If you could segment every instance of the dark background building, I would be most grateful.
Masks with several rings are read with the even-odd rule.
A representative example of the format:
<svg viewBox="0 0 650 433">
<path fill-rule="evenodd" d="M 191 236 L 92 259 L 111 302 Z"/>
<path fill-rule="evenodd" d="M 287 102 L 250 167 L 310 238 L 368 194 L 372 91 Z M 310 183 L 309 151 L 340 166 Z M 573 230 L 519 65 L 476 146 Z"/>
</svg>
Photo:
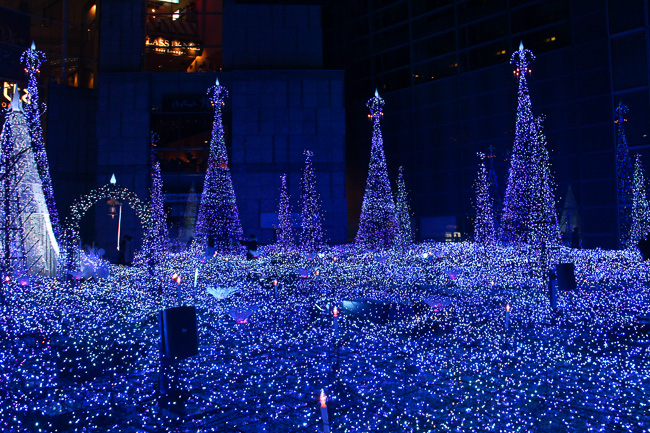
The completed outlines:
<svg viewBox="0 0 650 433">
<path fill-rule="evenodd" d="M 303 149 L 313 150 L 317 180 L 325 217 L 324 227 L 327 239 L 334 243 L 345 243 L 347 219 L 345 187 L 343 72 L 324 69 L 322 55 L 321 7 L 315 4 L 260 4 L 245 2 L 209 0 L 148 1 L 106 0 L 96 2 L 62 1 L 13 2 L 2 7 L 23 21 L 21 37 L 8 40 L 5 56 L 16 67 L 21 52 L 35 38 L 37 47 L 47 52 L 49 66 L 63 62 L 80 42 L 66 37 L 63 30 L 49 34 L 50 46 L 41 41 L 35 29 L 48 10 L 57 10 L 48 23 L 64 28 L 71 11 L 93 10 L 93 22 L 74 22 L 84 32 L 96 34 L 93 68 L 81 78 L 70 78 L 71 70 L 61 67 L 43 71 L 42 76 L 49 106 L 47 139 L 58 206 L 64 216 L 73 199 L 105 183 L 115 174 L 118 184 L 135 191 L 142 200 L 149 197 L 151 153 L 161 162 L 166 205 L 172 236 L 187 240 L 193 224 L 192 203 L 198 201 L 203 184 L 214 113 L 205 94 L 217 77 L 229 90 L 224 119 L 230 164 L 239 211 L 245 233 L 256 234 L 262 243 L 274 242 L 281 174 L 286 173 L 294 213 L 300 214 L 300 177 L 304 162 Z M 110 219 L 102 202 L 84 220 L 83 241 L 105 247 L 109 257 L 117 257 L 117 218 Z M 123 205 L 122 233 L 139 236 L 141 227 L 132 209 Z M 20 84 L 24 79 L 19 67 L 3 72 L 4 78 Z"/>
<path fill-rule="evenodd" d="M 75 198 L 107 182 L 113 172 L 120 183 L 147 198 L 152 141 L 161 164 L 172 235 L 177 235 L 188 218 L 187 211 L 201 190 L 213 114 L 205 102 L 205 91 L 217 78 L 231 90 L 224 117 L 234 185 L 244 229 L 271 243 L 281 174 L 288 172 L 294 212 L 298 212 L 299 181 L 303 148 L 313 149 L 329 240 L 341 243 L 355 235 L 369 160 L 371 131 L 365 103 L 377 88 L 386 101 L 383 125 L 389 172 L 395 180 L 398 166 L 403 164 L 419 239 L 467 238 L 472 230 L 474 186 L 478 150 L 490 154 L 502 193 L 514 133 L 517 83 L 508 60 L 521 41 L 537 55 L 529 81 L 534 113 L 547 115 L 545 125 L 557 187 L 558 210 L 562 215 L 567 196 L 574 195 L 584 247 L 617 247 L 617 233 L 614 107 L 621 101 L 630 107 L 626 129 L 632 152 L 645 153 L 648 146 L 650 99 L 648 86 L 649 0 L 544 0 L 330 0 L 296 1 L 188 0 L 168 1 L 0 0 L 0 78 L 3 82 L 2 104 L 25 79 L 17 59 L 32 41 L 49 56 L 41 75 L 43 99 L 49 104 L 46 120 L 48 150 L 58 207 L 63 216 Z M 84 241 L 113 245 L 117 225 L 100 202 L 85 219 Z M 125 208 L 124 233 L 140 232 L 138 220 Z"/>
<path fill-rule="evenodd" d="M 365 103 L 376 87 L 385 99 L 384 138 L 390 175 L 396 179 L 398 165 L 404 165 L 405 175 L 420 239 L 470 234 L 478 150 L 493 155 L 500 189 L 504 191 L 509 152 L 512 147 L 516 112 L 517 84 L 509 59 L 521 41 L 537 55 L 529 81 L 534 114 L 546 114 L 545 126 L 556 182 L 558 211 L 562 213 L 570 186 L 575 198 L 584 246 L 614 248 L 618 239 L 615 149 L 614 109 L 620 101 L 630 107 L 626 125 L 631 152 L 645 154 L 650 140 L 648 76 L 648 2 L 644 0 L 617 1 L 595 0 L 378 0 L 358 1 L 330 0 L 323 11 L 325 65 L 346 70 L 347 162 L 349 228 L 353 231 L 358 221 L 370 146 Z"/>
</svg>

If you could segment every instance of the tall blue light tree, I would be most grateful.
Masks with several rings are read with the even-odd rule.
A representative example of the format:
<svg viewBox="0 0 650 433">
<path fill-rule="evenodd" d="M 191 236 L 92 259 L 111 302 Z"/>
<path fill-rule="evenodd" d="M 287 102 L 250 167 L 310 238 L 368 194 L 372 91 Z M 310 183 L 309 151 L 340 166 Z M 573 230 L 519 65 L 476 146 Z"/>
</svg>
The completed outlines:
<svg viewBox="0 0 650 433">
<path fill-rule="evenodd" d="M 196 224 L 195 239 L 199 245 L 204 246 L 213 242 L 215 250 L 221 252 L 228 252 L 237 249 L 237 242 L 244 236 L 240 220 L 228 162 L 222 118 L 222 108 L 228 95 L 226 88 L 220 85 L 217 78 L 215 85 L 209 88 L 207 93 L 215 111 L 207 168 Z"/>
<path fill-rule="evenodd" d="M 281 186 L 280 199 L 278 211 L 278 218 L 279 222 L 277 236 L 277 242 L 281 247 L 288 248 L 294 245 L 291 217 L 290 202 L 290 196 L 288 191 L 286 174 L 281 175 Z"/>
<path fill-rule="evenodd" d="M 531 136 L 531 125 L 534 119 L 532 111 L 531 101 L 526 76 L 529 71 L 530 61 L 536 58 L 530 50 L 524 48 L 522 43 L 519 48 L 511 57 L 511 64 L 516 64 L 516 74 L 518 78 L 518 102 L 514 141 L 509 170 L 499 233 L 500 240 L 505 243 L 514 243 L 525 242 L 527 237 L 527 216 L 529 212 L 528 188 L 529 176 L 527 164 L 527 154 L 531 141 L 535 139 L 535 135 Z"/>
<path fill-rule="evenodd" d="M 398 229 L 398 223 L 387 168 L 383 145 L 383 141 L 380 121 L 383 114 L 384 101 L 376 91 L 375 96 L 367 102 L 373 124 L 372 145 L 367 182 L 363 200 L 358 230 L 355 241 L 356 245 L 368 248 L 386 248 L 393 245 Z"/>
<path fill-rule="evenodd" d="M 643 165 L 641 160 L 641 156 L 637 154 L 635 160 L 635 165 L 633 179 L 632 206 L 631 207 L 631 223 L 627 246 L 629 248 L 636 247 L 640 240 L 644 238 L 650 231 L 650 206 L 647 199 L 646 184 Z"/>
<path fill-rule="evenodd" d="M 301 186 L 302 190 L 301 197 L 302 201 L 301 220 L 302 218 L 301 227 L 302 229 L 300 238 L 301 248 L 307 251 L 315 251 L 319 249 L 323 246 L 324 240 L 322 224 L 320 196 L 317 191 L 315 174 L 312 160 L 313 152 L 305 149 L 305 165 L 301 180 Z"/>
<path fill-rule="evenodd" d="M 30 133 L 32 145 L 32 149 L 36 162 L 38 173 L 41 179 L 43 192 L 47 206 L 53 231 L 57 240 L 61 240 L 62 231 L 58 212 L 56 206 L 50 173 L 49 164 L 45 147 L 41 117 L 45 109 L 45 105 L 41 104 L 39 95 L 37 78 L 40 73 L 40 67 L 45 59 L 45 55 L 42 51 L 36 50 L 34 42 L 32 42 L 31 48 L 23 52 L 21 56 L 21 61 L 25 68 L 25 72 L 28 78 L 28 85 L 27 89 L 29 96 L 29 103 L 24 106 L 25 117 Z"/>
<path fill-rule="evenodd" d="M 477 180 L 475 185 L 476 191 L 476 217 L 474 227 L 474 238 L 477 243 L 488 245 L 493 244 L 496 240 L 496 234 L 494 225 L 493 208 L 493 203 L 490 194 L 490 182 L 485 162 L 486 156 L 482 153 L 477 154 L 480 159 Z"/>
<path fill-rule="evenodd" d="M 395 246 L 403 250 L 407 250 L 413 243 L 413 233 L 411 223 L 411 213 L 408 201 L 408 194 L 403 173 L 403 167 L 400 165 L 397 183 L 397 192 L 395 202 L 398 228 L 395 240 Z"/>
<path fill-rule="evenodd" d="M 627 120 L 625 117 L 628 111 L 628 107 L 620 102 L 615 111 L 615 121 L 617 133 L 616 148 L 617 195 L 618 199 L 619 235 L 619 246 L 623 248 L 627 246 L 627 241 L 629 237 L 631 224 L 632 200 L 633 192 L 632 163 L 629 155 L 628 144 L 626 137 L 624 124 Z"/>
<path fill-rule="evenodd" d="M 156 161 L 153 166 L 152 171 L 152 185 L 150 191 L 150 204 L 152 224 L 150 238 L 154 252 L 159 256 L 167 250 L 169 241 L 167 222 L 164 207 L 164 200 L 162 192 L 163 187 L 160 167 L 160 163 Z"/>
<path fill-rule="evenodd" d="M 518 78 L 518 103 L 515 135 L 499 231 L 499 239 L 506 244 L 526 243 L 547 245 L 559 243 L 559 233 L 555 208 L 553 189 L 554 184 L 551 176 L 546 141 L 542 126 L 542 118 L 534 118 L 532 111 L 532 106 L 526 76 L 529 71 L 530 61 L 535 58 L 532 52 L 524 48 L 522 42 L 518 50 L 513 55 L 510 62 L 516 64 L 516 74 Z"/>
</svg>

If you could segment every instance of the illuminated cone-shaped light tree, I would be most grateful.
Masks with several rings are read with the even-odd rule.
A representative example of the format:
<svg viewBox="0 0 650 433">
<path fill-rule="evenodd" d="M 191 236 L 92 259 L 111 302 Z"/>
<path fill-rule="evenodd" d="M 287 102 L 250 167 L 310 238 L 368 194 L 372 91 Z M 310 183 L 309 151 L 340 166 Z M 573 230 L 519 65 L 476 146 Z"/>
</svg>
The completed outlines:
<svg viewBox="0 0 650 433">
<path fill-rule="evenodd" d="M 40 177 L 38 173 L 36 160 L 30 140 L 30 133 L 17 92 L 13 96 L 10 110 L 7 114 L 0 138 L 0 245 L 2 252 L 1 270 L 4 276 L 26 273 L 51 275 L 55 273 L 59 252 L 59 246 L 52 227 Z"/>
<path fill-rule="evenodd" d="M 383 112 L 384 101 L 376 91 L 374 97 L 369 100 L 367 104 L 373 124 L 372 145 L 367 182 L 363 200 L 358 230 L 355 241 L 357 245 L 368 248 L 386 248 L 392 246 L 398 231 L 398 226 L 395 208 L 389 180 L 383 145 L 383 141 L 380 123 Z"/>
<path fill-rule="evenodd" d="M 32 42 L 31 48 L 23 52 L 21 60 L 25 68 L 25 72 L 28 78 L 28 85 L 27 89 L 29 96 L 29 103 L 24 106 L 25 119 L 27 123 L 30 133 L 33 152 L 38 172 L 41 179 L 43 193 L 45 198 L 53 231 L 59 241 L 62 233 L 58 213 L 55 202 L 49 166 L 44 140 L 41 119 L 42 111 L 40 107 L 45 105 L 40 103 L 37 79 L 40 69 L 42 63 L 45 59 L 45 54 L 41 51 L 36 50 L 34 42 Z"/>
<path fill-rule="evenodd" d="M 626 122 L 625 116 L 628 111 L 628 107 L 620 103 L 615 111 L 615 122 L 617 131 L 616 152 L 617 185 L 618 203 L 619 227 L 619 247 L 625 247 L 630 233 L 632 200 L 633 191 L 632 172 L 632 164 L 628 149 L 628 145 L 625 133 L 625 127 L 624 122 Z"/>
<path fill-rule="evenodd" d="M 535 58 L 532 52 L 526 49 L 520 44 L 519 50 L 513 54 L 511 60 L 517 67 L 515 73 L 518 77 L 518 103 L 514 142 L 512 151 L 499 233 L 500 241 L 509 244 L 516 243 L 545 244 L 559 242 L 559 233 L 557 229 L 557 216 L 554 208 L 553 185 L 548 164 L 548 154 L 545 137 L 541 127 L 541 121 L 533 116 L 530 96 L 525 75 L 530 72 L 529 63 Z"/>
<path fill-rule="evenodd" d="M 282 247 L 288 248 L 292 246 L 294 242 L 293 239 L 290 204 L 290 197 L 287 186 L 286 174 L 281 175 L 281 190 L 278 214 L 278 218 L 279 222 L 277 236 L 277 243 Z"/>
<path fill-rule="evenodd" d="M 166 217 L 164 209 L 164 200 L 162 192 L 162 180 L 161 175 L 160 164 L 157 160 L 152 167 L 152 184 L 150 192 L 150 201 L 152 224 L 150 238 L 151 246 L 157 258 L 166 251 L 168 246 L 168 230 Z"/>
<path fill-rule="evenodd" d="M 490 184 L 487 170 L 485 162 L 485 156 L 482 152 L 478 154 L 480 160 L 477 180 L 476 183 L 476 209 L 477 213 L 474 226 L 474 238 L 477 243 L 486 244 L 493 244 L 496 239 L 496 234 L 494 225 L 493 210 L 493 205 L 490 194 Z"/>
<path fill-rule="evenodd" d="M 646 189 L 646 185 L 643 166 L 640 155 L 636 154 L 633 179 L 632 209 L 631 210 L 631 225 L 627 247 L 630 248 L 636 247 L 639 241 L 645 237 L 650 231 L 650 208 L 647 200 Z"/>
<path fill-rule="evenodd" d="M 216 251 L 227 252 L 236 249 L 237 241 L 244 237 L 241 225 L 227 157 L 222 119 L 222 108 L 228 93 L 224 86 L 220 86 L 217 78 L 216 84 L 209 89 L 208 94 L 215 111 L 208 161 L 208 165 L 196 223 L 195 239 L 199 245 L 205 246 L 209 240 L 213 240 Z"/>
<path fill-rule="evenodd" d="M 501 210 L 503 204 L 495 168 L 496 152 L 493 146 L 491 144 L 488 149 L 488 154 L 484 156 L 488 159 L 488 163 L 486 166 L 488 173 L 489 194 L 493 202 L 493 209 L 497 210 Z M 494 214 L 494 222 L 496 227 L 498 227 L 498 216 Z"/>
<path fill-rule="evenodd" d="M 530 126 L 533 121 L 533 117 L 530 97 L 526 77 L 529 70 L 529 64 L 535 57 L 531 51 L 526 49 L 520 44 L 519 50 L 512 54 L 511 63 L 515 63 L 517 67 L 515 73 L 518 77 L 518 103 L 514 142 L 511 157 L 500 227 L 500 238 L 502 242 L 509 243 L 525 242 L 527 233 L 528 199 L 527 194 L 529 190 L 528 185 L 529 174 L 527 164 L 527 153 L 530 142 L 536 138 L 530 136 Z"/>
<path fill-rule="evenodd" d="M 302 195 L 301 193 L 302 205 L 301 215 L 302 223 L 302 228 L 300 240 L 302 248 L 307 251 L 314 251 L 320 249 L 323 245 L 323 233 L 321 217 L 320 198 L 316 186 L 316 179 L 312 160 L 313 152 L 305 149 L 305 165 L 301 181 Z"/>
<path fill-rule="evenodd" d="M 397 235 L 395 241 L 395 245 L 399 248 L 405 250 L 409 248 L 413 243 L 413 234 L 411 224 L 411 220 L 410 207 L 408 203 L 408 196 L 403 174 L 403 167 L 400 165 L 397 183 L 397 193 L 395 203 L 398 226 Z"/>
<path fill-rule="evenodd" d="M 530 135 L 535 138 L 531 143 L 529 155 L 529 178 L 528 185 L 530 189 L 529 196 L 530 206 L 528 215 L 529 219 L 528 226 L 528 244 L 535 244 L 555 245 L 560 242 L 559 227 L 554 198 L 554 183 L 550 171 L 548 151 L 546 147 L 546 140 L 542 124 L 545 117 L 539 116 L 530 124 Z"/>
</svg>

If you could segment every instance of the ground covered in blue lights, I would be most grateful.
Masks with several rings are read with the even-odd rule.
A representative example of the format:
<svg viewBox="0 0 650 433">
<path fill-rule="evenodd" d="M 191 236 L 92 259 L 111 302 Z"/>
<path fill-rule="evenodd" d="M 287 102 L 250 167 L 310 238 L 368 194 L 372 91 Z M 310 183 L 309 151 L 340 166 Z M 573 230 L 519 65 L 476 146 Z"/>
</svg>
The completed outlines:
<svg viewBox="0 0 650 433">
<path fill-rule="evenodd" d="M 468 243 L 440 244 L 421 244 L 406 252 L 360 252 L 348 247 L 329 248 L 320 254 L 287 253 L 267 248 L 258 260 L 248 261 L 238 256 L 197 257 L 188 252 L 171 254 L 160 268 L 110 266 L 108 279 L 10 281 L 2 287 L 6 302 L 0 313 L 0 427 L 1 431 L 238 432 L 321 432 L 320 389 L 327 393 L 329 420 L 333 432 L 487 431 L 558 432 L 571 431 L 638 432 L 650 430 L 650 335 L 642 317 L 650 316 L 650 266 L 635 252 L 561 249 L 550 253 L 553 262 L 575 262 L 578 289 L 560 293 L 557 312 L 551 310 L 541 264 L 544 256 L 532 248 L 483 247 Z M 180 388 L 177 399 L 161 400 L 158 393 L 160 368 L 158 310 L 176 305 L 177 283 L 172 274 L 180 275 L 183 304 L 198 306 L 199 355 L 179 362 L 169 374 Z M 355 316 L 353 300 L 385 301 L 384 316 Z M 335 330 L 332 307 L 340 311 Z M 506 305 L 512 306 L 506 330 Z"/>
</svg>

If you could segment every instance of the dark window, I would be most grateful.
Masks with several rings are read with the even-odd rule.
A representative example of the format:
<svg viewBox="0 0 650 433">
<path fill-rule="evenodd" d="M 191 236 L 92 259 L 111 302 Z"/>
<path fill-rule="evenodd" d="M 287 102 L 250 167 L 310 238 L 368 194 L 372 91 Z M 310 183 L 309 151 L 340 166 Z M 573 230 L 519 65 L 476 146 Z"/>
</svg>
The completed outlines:
<svg viewBox="0 0 650 433">
<path fill-rule="evenodd" d="M 469 25 L 460 29 L 459 32 L 459 45 L 461 49 L 473 45 L 501 38 L 507 36 L 508 32 L 508 19 L 507 15 L 501 15 L 501 16 L 482 22 Z"/>
<path fill-rule="evenodd" d="M 614 89 L 619 90 L 636 87 L 647 84 L 647 55 L 644 32 L 639 31 L 632 34 L 612 39 L 611 42 L 612 67 Z"/>
<path fill-rule="evenodd" d="M 391 28 L 388 30 L 375 34 L 374 44 L 374 48 L 376 51 L 380 51 L 391 48 L 397 45 L 403 44 L 409 42 L 409 33 L 408 24 L 404 24 L 397 27 Z"/>
<path fill-rule="evenodd" d="M 366 16 L 364 18 L 350 22 L 345 24 L 343 29 L 343 33 L 348 40 L 357 38 L 358 37 L 366 36 L 369 32 L 369 22 Z"/>
<path fill-rule="evenodd" d="M 346 59 L 348 62 L 357 60 L 361 57 L 369 56 L 370 51 L 369 40 L 368 38 L 364 38 L 357 41 L 344 45 Z"/>
<path fill-rule="evenodd" d="M 378 78 L 378 87 L 384 91 L 391 91 L 396 90 L 410 86 L 411 83 L 410 70 L 409 68 L 404 69 L 392 72 L 379 77 Z"/>
<path fill-rule="evenodd" d="M 323 21 L 331 25 L 339 25 L 348 22 L 368 13 L 368 1 L 348 1 L 346 2 L 329 2 L 328 7 L 322 7 L 322 13 Z"/>
<path fill-rule="evenodd" d="M 531 3 L 538 1 L 539 0 L 510 0 L 510 7 L 513 8 Z"/>
<path fill-rule="evenodd" d="M 411 0 L 412 11 L 414 15 L 420 14 L 435 10 L 439 8 L 453 4 L 455 0 Z"/>
<path fill-rule="evenodd" d="M 457 5 L 458 15 L 458 20 L 459 24 L 465 23 L 482 18 L 488 15 L 500 12 L 507 9 L 507 0 L 470 0 Z"/>
<path fill-rule="evenodd" d="M 608 3 L 609 23 L 610 33 L 616 33 L 627 30 L 644 26 L 644 0 L 626 0 L 623 2 L 611 0 Z"/>
<path fill-rule="evenodd" d="M 347 97 L 353 100 L 367 100 L 370 93 L 374 91 L 374 89 L 369 78 L 360 78 L 357 80 L 352 80 L 350 85 L 346 85 L 346 93 Z"/>
<path fill-rule="evenodd" d="M 375 9 L 379 9 L 400 2 L 406 3 L 406 1 L 404 0 L 373 0 L 373 5 Z"/>
<path fill-rule="evenodd" d="M 454 8 L 447 8 L 421 18 L 414 20 L 412 26 L 414 39 L 418 39 L 425 36 L 443 31 L 454 27 Z"/>
<path fill-rule="evenodd" d="M 377 73 L 387 71 L 401 67 L 406 66 L 410 64 L 410 50 L 408 46 L 384 53 L 375 57 L 375 65 Z"/>
<path fill-rule="evenodd" d="M 430 81 L 436 79 L 456 74 L 458 67 L 455 55 L 450 55 L 433 61 L 419 65 L 415 65 L 413 69 L 414 71 L 414 81 L 416 84 Z"/>
<path fill-rule="evenodd" d="M 562 0 L 556 0 L 554 1 L 547 1 L 518 10 L 512 12 L 511 17 L 512 32 L 515 33 L 523 32 L 533 28 L 553 23 L 570 17 L 569 2 Z"/>
<path fill-rule="evenodd" d="M 414 44 L 414 60 L 415 62 L 429 59 L 430 58 L 453 52 L 456 50 L 456 37 L 455 32 L 452 31 Z"/>
<path fill-rule="evenodd" d="M 495 64 L 509 61 L 510 56 L 508 52 L 508 45 L 506 41 L 496 43 L 471 50 L 462 56 L 465 70 L 465 66 L 469 70 L 479 69 L 485 67 L 495 65 Z"/>
<path fill-rule="evenodd" d="M 408 20 L 408 5 L 405 3 L 403 3 L 389 9 L 384 10 L 375 14 L 373 22 L 374 30 L 376 30 L 404 21 Z"/>
<path fill-rule="evenodd" d="M 353 80 L 366 77 L 370 75 L 370 66 L 369 59 L 365 59 L 358 62 L 352 64 L 348 67 L 347 71 L 351 80 Z"/>
<path fill-rule="evenodd" d="M 513 47 L 518 47 L 520 41 L 524 42 L 525 47 L 533 51 L 533 53 L 537 54 L 563 47 L 571 45 L 571 32 L 570 25 L 567 21 L 567 23 L 522 35 L 513 40 Z"/>
</svg>

